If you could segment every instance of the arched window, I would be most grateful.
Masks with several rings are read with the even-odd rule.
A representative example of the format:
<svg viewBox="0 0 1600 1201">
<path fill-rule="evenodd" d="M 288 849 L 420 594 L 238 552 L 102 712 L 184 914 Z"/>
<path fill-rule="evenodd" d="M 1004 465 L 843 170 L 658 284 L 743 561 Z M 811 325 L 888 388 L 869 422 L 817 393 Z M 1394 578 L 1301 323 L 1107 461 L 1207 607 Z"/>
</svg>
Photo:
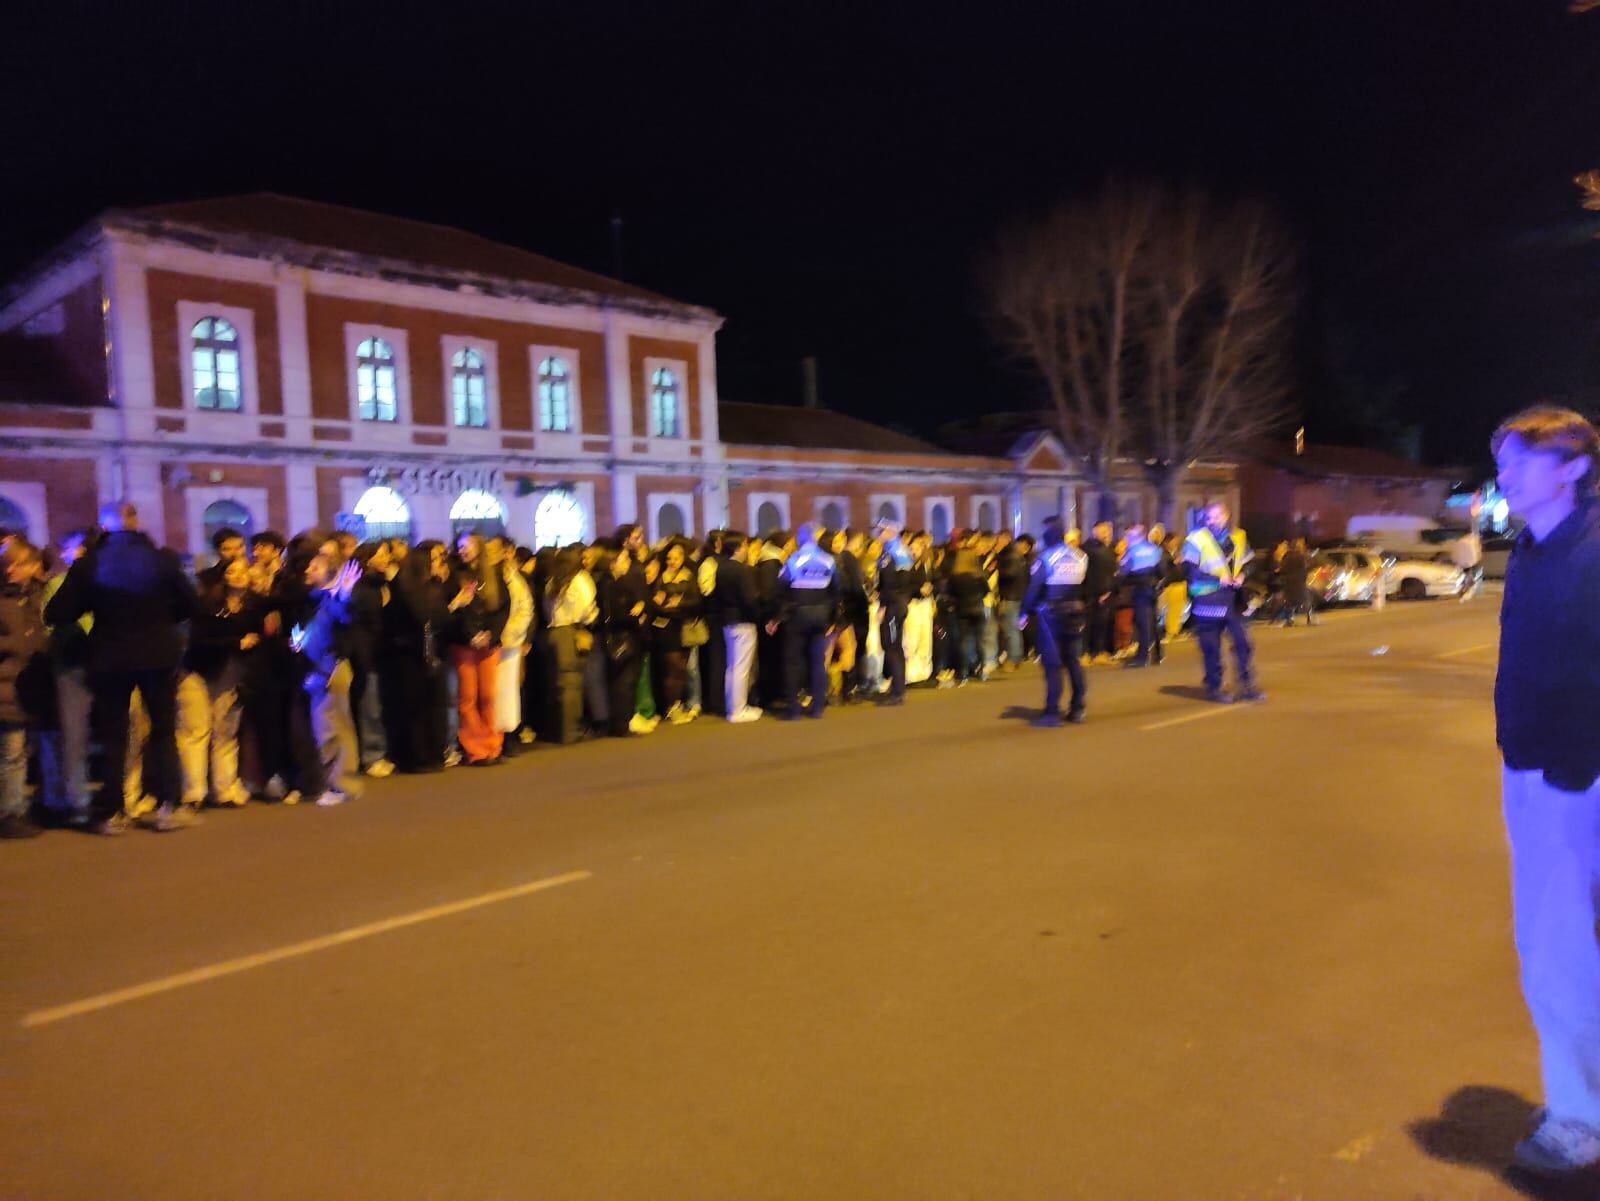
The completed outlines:
<svg viewBox="0 0 1600 1201">
<path fill-rule="evenodd" d="M 929 532 L 935 544 L 946 542 L 951 532 L 951 521 L 948 509 L 943 503 L 937 503 L 932 506 L 929 516 L 930 524 Z"/>
<path fill-rule="evenodd" d="M 902 521 L 898 509 L 893 502 L 885 501 L 879 505 L 876 515 L 875 520 L 879 522 L 890 522 L 898 524 Z"/>
<path fill-rule="evenodd" d="M 540 362 L 538 372 L 539 427 L 541 431 L 566 432 L 571 431 L 571 387 L 570 370 L 565 360 L 558 357 L 548 357 Z"/>
<path fill-rule="evenodd" d="M 657 538 L 681 536 L 686 532 L 686 524 L 684 512 L 676 503 L 666 502 L 657 510 Z"/>
<path fill-rule="evenodd" d="M 357 371 L 358 413 L 361 420 L 393 422 L 398 420 L 395 355 L 392 346 L 382 338 L 372 337 L 362 341 L 357 348 Z"/>
<path fill-rule="evenodd" d="M 553 489 L 541 500 L 535 511 L 534 524 L 534 548 L 563 547 L 582 541 L 586 530 L 585 514 L 581 503 L 573 493 L 564 489 Z"/>
<path fill-rule="evenodd" d="M 820 515 L 821 522 L 826 529 L 837 530 L 842 529 L 846 523 L 843 511 L 838 503 L 830 501 L 823 505 Z"/>
<path fill-rule="evenodd" d="M 678 402 L 679 398 L 677 377 L 671 369 L 663 367 L 655 370 L 652 377 L 651 390 L 651 405 L 652 435 L 659 437 L 675 438 L 679 436 Z"/>
<path fill-rule="evenodd" d="M 254 522 L 250 512 L 243 504 L 231 499 L 223 499 L 210 503 L 203 512 L 202 519 L 205 539 L 208 546 L 218 529 L 231 528 L 238 531 L 247 539 L 254 530 Z"/>
<path fill-rule="evenodd" d="M 487 424 L 486 378 L 484 358 L 480 352 L 470 347 L 463 347 L 452 356 L 452 408 L 454 425 L 483 429 Z"/>
<path fill-rule="evenodd" d="M 782 512 L 774 502 L 766 501 L 759 505 L 756 518 L 757 534 L 765 536 L 776 530 L 781 529 L 783 524 Z"/>
<path fill-rule="evenodd" d="M 357 501 L 353 511 L 365 522 L 365 539 L 401 538 L 410 541 L 412 520 L 410 509 L 401 495 L 393 489 L 386 486 L 375 486 L 367 489 Z"/>
<path fill-rule="evenodd" d="M 981 530 L 995 531 L 997 527 L 998 515 L 994 503 L 989 501 L 981 501 L 978 507 L 977 524 Z"/>
<path fill-rule="evenodd" d="M 469 532 L 486 537 L 504 534 L 506 512 L 502 503 L 492 493 L 479 489 L 463 491 L 452 506 L 450 516 L 453 538 Z"/>
<path fill-rule="evenodd" d="M 16 533 L 31 538 L 30 524 L 27 515 L 19 505 L 8 497 L 0 495 L 0 530 L 10 533 Z"/>
<path fill-rule="evenodd" d="M 239 335 L 234 326 L 223 318 L 207 316 L 196 323 L 191 331 L 192 341 L 191 357 L 194 399 L 197 409 L 240 412 L 242 405 Z"/>
</svg>

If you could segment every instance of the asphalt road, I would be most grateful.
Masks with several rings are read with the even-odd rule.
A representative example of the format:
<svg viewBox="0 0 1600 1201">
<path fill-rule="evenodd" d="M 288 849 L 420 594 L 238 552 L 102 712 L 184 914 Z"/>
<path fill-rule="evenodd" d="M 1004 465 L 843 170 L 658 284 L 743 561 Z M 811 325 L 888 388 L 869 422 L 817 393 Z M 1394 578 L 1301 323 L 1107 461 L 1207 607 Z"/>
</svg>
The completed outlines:
<svg viewBox="0 0 1600 1201">
<path fill-rule="evenodd" d="M 1092 669 L 1089 724 L 1052 731 L 1025 725 L 1041 693 L 1037 672 L 955 691 L 917 692 L 902 710 L 833 709 L 822 723 L 697 724 L 641 739 L 544 750 L 497 769 L 384 782 L 342 810 L 253 806 L 178 835 L 99 840 L 68 834 L 0 847 L 4 979 L 0 983 L 0 1197 L 112 1199 L 981 1198 L 1499 1198 L 1533 1195 L 1501 1170 L 1537 1096 L 1536 1049 L 1517 994 L 1490 706 L 1496 602 L 1491 597 L 1337 614 L 1319 628 L 1256 633 L 1266 706 L 1209 707 L 1194 699 L 1199 663 L 1189 642 L 1160 670 Z"/>
</svg>

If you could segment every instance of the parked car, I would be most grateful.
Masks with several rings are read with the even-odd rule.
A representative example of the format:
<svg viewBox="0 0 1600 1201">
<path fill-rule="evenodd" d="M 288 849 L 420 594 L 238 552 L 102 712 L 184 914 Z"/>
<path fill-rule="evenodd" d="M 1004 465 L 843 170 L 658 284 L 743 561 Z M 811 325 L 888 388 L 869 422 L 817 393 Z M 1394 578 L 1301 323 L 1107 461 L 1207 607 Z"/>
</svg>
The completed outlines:
<svg viewBox="0 0 1600 1201">
<path fill-rule="evenodd" d="M 1383 554 L 1387 586 L 1386 595 L 1411 600 L 1443 596 L 1458 596 L 1465 585 L 1465 573 L 1446 558 L 1445 562 L 1424 558 L 1379 552 Z"/>
<path fill-rule="evenodd" d="M 1309 559 L 1307 581 L 1313 602 L 1320 607 L 1336 604 L 1371 604 L 1380 580 L 1385 579 L 1382 558 L 1372 549 L 1356 546 L 1337 546 L 1316 550 Z"/>
<path fill-rule="evenodd" d="M 1515 541 L 1516 534 L 1509 534 L 1482 539 L 1482 565 L 1483 573 L 1486 578 L 1501 579 L 1505 578 L 1510 551 Z"/>
</svg>

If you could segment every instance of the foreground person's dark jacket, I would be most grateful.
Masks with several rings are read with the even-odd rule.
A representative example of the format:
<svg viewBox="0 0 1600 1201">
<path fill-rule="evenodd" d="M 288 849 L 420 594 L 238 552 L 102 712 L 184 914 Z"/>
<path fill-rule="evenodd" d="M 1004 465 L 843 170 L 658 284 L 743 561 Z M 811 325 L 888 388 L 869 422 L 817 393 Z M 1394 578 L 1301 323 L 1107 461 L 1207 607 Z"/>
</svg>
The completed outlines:
<svg viewBox="0 0 1600 1201">
<path fill-rule="evenodd" d="M 174 552 L 160 549 L 141 531 L 120 531 L 108 534 L 101 544 L 76 561 L 44 611 L 48 624 L 61 627 L 90 612 L 95 618 L 89 634 L 89 669 L 96 671 L 139 671 L 176 669 L 183 653 L 182 625 L 198 613 L 196 592 Z"/>
<path fill-rule="evenodd" d="M 1547 784 L 1564 791 L 1584 791 L 1600 778 L 1600 502 L 1583 503 L 1540 543 L 1526 529 L 1515 544 L 1508 565 L 1501 615 L 1500 654 L 1494 692 L 1498 743 L 1509 769 L 1542 771 Z"/>
</svg>

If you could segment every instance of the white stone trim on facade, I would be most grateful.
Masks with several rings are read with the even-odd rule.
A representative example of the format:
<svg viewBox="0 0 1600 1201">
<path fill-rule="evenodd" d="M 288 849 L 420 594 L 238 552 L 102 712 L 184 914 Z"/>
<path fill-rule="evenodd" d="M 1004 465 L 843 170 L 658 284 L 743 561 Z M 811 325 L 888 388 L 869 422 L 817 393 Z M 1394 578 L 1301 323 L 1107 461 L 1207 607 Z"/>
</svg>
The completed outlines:
<svg viewBox="0 0 1600 1201">
<path fill-rule="evenodd" d="M 347 392 L 348 418 L 360 442 L 368 444 L 411 446 L 414 425 L 409 364 L 408 332 L 404 329 L 365 323 L 347 322 L 343 325 Z M 369 338 L 383 338 L 394 351 L 396 382 L 396 418 L 393 422 L 360 419 L 357 354 L 360 343 Z"/>
<path fill-rule="evenodd" d="M 1007 527 L 1006 505 L 1002 496 L 998 494 L 975 494 L 970 498 L 969 513 L 970 517 L 969 528 L 976 530 L 988 529 L 994 532 Z M 982 508 L 985 504 L 992 505 L 993 520 L 986 522 L 983 517 Z"/>
<path fill-rule="evenodd" d="M 198 559 L 211 557 L 212 549 L 204 531 L 204 512 L 213 502 L 231 500 L 243 506 L 250 514 L 253 520 L 252 533 L 268 528 L 269 490 L 262 487 L 242 487 L 209 484 L 205 485 L 189 485 L 183 489 L 186 524 L 189 536 L 188 552 Z"/>
<path fill-rule="evenodd" d="M 582 403 L 581 364 L 580 352 L 574 347 L 551 345 L 530 345 L 529 350 L 530 414 L 535 447 L 541 452 L 577 455 L 582 453 L 581 439 L 584 435 Z M 567 431 L 544 430 L 541 424 L 540 367 L 543 361 L 553 357 L 562 360 L 568 369 L 570 426 Z"/>
<path fill-rule="evenodd" d="M 850 525 L 852 517 L 850 498 L 842 495 L 831 496 L 820 496 L 815 499 L 813 507 L 813 519 L 826 528 L 830 524 L 824 514 L 824 510 L 830 505 L 837 506 L 842 519 L 835 528 L 842 529 Z"/>
<path fill-rule="evenodd" d="M 442 366 L 444 426 L 450 448 L 470 451 L 498 450 L 500 446 L 501 410 L 497 344 L 493 340 L 458 334 L 446 334 L 440 336 L 440 349 Z M 467 347 L 477 351 L 484 359 L 486 425 L 482 427 L 458 426 L 454 420 L 453 382 L 453 356 Z"/>
<path fill-rule="evenodd" d="M 181 381 L 182 411 L 186 417 L 185 430 L 197 435 L 232 440 L 254 440 L 260 408 L 260 398 L 254 311 L 248 308 L 179 299 L 176 304 L 177 350 Z M 229 322 L 239 334 L 241 408 L 237 411 L 202 410 L 196 405 L 193 362 L 193 327 L 205 317 L 219 317 Z"/>
<path fill-rule="evenodd" d="M 49 518 L 46 486 L 39 482 L 0 480 L 0 495 L 13 502 L 26 518 L 28 528 L 23 533 L 28 540 L 36 545 L 44 545 L 55 533 L 49 525 Z"/>
<path fill-rule="evenodd" d="M 870 493 L 868 499 L 868 511 L 866 515 L 866 522 L 869 529 L 875 527 L 881 519 L 880 514 L 885 505 L 892 507 L 897 516 L 897 524 L 904 530 L 907 522 L 906 497 L 904 493 Z"/>
<path fill-rule="evenodd" d="M 778 512 L 780 517 L 778 528 L 791 529 L 790 498 L 788 492 L 749 492 L 746 499 L 747 523 L 746 531 L 753 537 L 763 533 L 758 518 L 761 507 L 765 504 L 771 504 Z"/>
<path fill-rule="evenodd" d="M 695 537 L 699 531 L 695 513 L 694 496 L 692 492 L 649 492 L 646 497 L 647 539 L 653 546 L 662 536 L 659 519 L 661 508 L 667 504 L 676 504 L 684 518 L 684 536 Z"/>
</svg>

